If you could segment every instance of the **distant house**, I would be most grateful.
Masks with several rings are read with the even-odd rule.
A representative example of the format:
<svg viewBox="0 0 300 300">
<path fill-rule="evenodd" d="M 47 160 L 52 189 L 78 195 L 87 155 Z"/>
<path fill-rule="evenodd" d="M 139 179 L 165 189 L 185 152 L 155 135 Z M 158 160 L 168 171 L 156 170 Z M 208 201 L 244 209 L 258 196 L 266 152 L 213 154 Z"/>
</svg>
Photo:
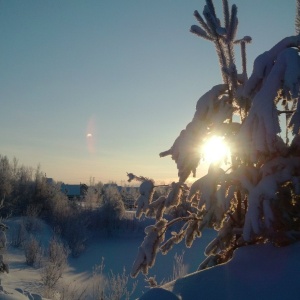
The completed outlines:
<svg viewBox="0 0 300 300">
<path fill-rule="evenodd" d="M 64 182 L 61 186 L 61 190 L 69 199 L 70 200 L 76 199 L 81 200 L 83 199 L 87 192 L 88 186 L 85 184 L 74 185 L 70 184 L 64 184 Z"/>
<path fill-rule="evenodd" d="M 46 177 L 46 183 L 49 185 L 54 185 L 55 183 L 56 182 L 52 179 L 54 178 L 50 178 Z"/>
</svg>

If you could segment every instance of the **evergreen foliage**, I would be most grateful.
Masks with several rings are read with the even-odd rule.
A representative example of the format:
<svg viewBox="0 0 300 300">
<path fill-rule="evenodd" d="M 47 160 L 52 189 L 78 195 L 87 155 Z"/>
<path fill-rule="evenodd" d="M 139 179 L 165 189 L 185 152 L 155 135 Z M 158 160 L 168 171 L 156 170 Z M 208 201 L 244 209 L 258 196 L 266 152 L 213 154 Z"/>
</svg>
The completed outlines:
<svg viewBox="0 0 300 300">
<path fill-rule="evenodd" d="M 238 26 L 237 7 L 233 4 L 230 9 L 228 0 L 222 0 L 224 19 L 223 25 L 218 17 L 212 0 L 206 0 L 202 17 L 198 11 L 193 12 L 199 24 L 191 27 L 191 32 L 213 43 L 217 52 L 223 83 L 213 87 L 198 100 L 193 119 L 180 134 L 169 150 L 160 153 L 161 158 L 169 154 L 178 166 L 178 182 L 172 184 L 168 194 L 153 201 L 153 194 L 156 188 L 154 180 L 128 173 L 129 180 L 141 180 L 140 196 L 137 200 L 137 217 L 146 216 L 155 218 L 157 223 L 146 228 L 146 235 L 133 265 L 131 276 L 135 277 L 141 271 L 146 274 L 155 261 L 156 254 L 160 251 L 165 254 L 176 244 L 184 240 L 187 247 L 191 247 L 196 237 L 200 237 L 202 229 L 209 227 L 218 230 L 218 235 L 207 247 L 205 253 L 208 257 L 198 268 L 203 269 L 229 260 L 236 248 L 248 244 L 270 242 L 279 247 L 300 240 L 300 208 L 299 204 L 300 186 L 300 160 L 299 156 L 300 112 L 299 90 L 300 86 L 300 60 L 298 51 L 300 46 L 299 27 L 299 1 L 297 1 L 296 26 L 297 35 L 284 38 L 269 50 L 258 56 L 254 62 L 252 74 L 248 79 L 247 72 L 246 46 L 252 39 L 248 36 L 236 40 Z M 199 150 L 211 136 L 222 136 L 231 149 L 231 159 L 225 171 L 220 164 L 210 164 L 207 175 L 195 181 L 189 188 L 185 183 L 191 174 L 195 177 L 202 155 Z M 235 46 L 239 46 L 242 58 L 241 73 L 238 73 L 235 58 Z M 171 237 L 166 240 L 166 232 L 176 224 L 180 224 L 180 228 L 172 232 Z M 286 124 L 281 124 L 278 117 L 282 114 L 286 114 Z M 171 220 L 165 218 L 165 214 L 170 211 L 176 217 Z"/>
</svg>

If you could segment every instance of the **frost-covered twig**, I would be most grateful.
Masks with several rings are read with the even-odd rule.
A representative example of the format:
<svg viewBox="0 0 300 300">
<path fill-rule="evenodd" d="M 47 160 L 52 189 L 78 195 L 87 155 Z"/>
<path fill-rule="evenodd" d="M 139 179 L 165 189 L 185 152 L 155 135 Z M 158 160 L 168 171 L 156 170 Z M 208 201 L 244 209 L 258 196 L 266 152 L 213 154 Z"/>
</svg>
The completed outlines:
<svg viewBox="0 0 300 300">
<path fill-rule="evenodd" d="M 131 182 L 133 180 L 142 181 L 142 182 L 150 179 L 147 178 L 142 176 L 137 176 L 132 173 L 127 173 L 128 178 L 128 182 Z"/>
</svg>

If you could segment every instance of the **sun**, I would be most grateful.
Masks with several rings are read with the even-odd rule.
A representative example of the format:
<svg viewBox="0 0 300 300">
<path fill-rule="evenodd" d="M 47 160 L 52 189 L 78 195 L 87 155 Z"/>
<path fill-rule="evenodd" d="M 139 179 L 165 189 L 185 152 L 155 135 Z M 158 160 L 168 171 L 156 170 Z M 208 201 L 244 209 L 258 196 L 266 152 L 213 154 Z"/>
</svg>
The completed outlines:
<svg viewBox="0 0 300 300">
<path fill-rule="evenodd" d="M 224 161 L 229 158 L 230 158 L 230 149 L 226 143 L 223 137 L 215 136 L 213 136 L 205 142 L 201 149 L 201 152 L 203 156 L 204 161 L 210 164 L 213 163 L 220 162 L 220 163 Z"/>
</svg>

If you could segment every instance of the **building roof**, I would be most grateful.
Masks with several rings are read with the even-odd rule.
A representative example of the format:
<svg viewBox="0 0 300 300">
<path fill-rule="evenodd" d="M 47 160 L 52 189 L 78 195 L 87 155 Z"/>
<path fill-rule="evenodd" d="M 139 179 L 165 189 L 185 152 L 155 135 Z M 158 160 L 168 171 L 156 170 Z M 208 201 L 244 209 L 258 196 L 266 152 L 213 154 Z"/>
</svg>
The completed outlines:
<svg viewBox="0 0 300 300">
<path fill-rule="evenodd" d="M 66 194 L 66 195 L 70 197 L 71 196 L 75 197 L 76 196 L 80 196 L 81 194 L 81 185 L 62 184 L 61 187 L 61 191 Z"/>
</svg>

